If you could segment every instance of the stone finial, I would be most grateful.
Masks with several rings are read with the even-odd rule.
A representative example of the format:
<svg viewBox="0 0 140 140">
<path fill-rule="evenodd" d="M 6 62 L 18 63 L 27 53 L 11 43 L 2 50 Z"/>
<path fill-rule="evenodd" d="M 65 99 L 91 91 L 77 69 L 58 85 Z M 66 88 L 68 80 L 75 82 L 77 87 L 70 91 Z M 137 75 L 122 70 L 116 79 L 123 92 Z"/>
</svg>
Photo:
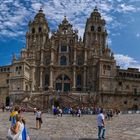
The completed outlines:
<svg viewBox="0 0 140 140">
<path fill-rule="evenodd" d="M 13 55 L 13 61 L 16 60 L 16 56 L 14 52 Z"/>
<path fill-rule="evenodd" d="M 44 8 L 40 7 L 39 13 L 43 13 L 43 9 Z"/>
<path fill-rule="evenodd" d="M 97 4 L 94 9 L 95 12 L 98 12 Z"/>
<path fill-rule="evenodd" d="M 82 42 L 82 39 L 80 35 L 79 41 Z"/>
<path fill-rule="evenodd" d="M 64 24 L 68 23 L 68 21 L 66 15 L 64 15 L 64 18 L 62 22 Z"/>
</svg>

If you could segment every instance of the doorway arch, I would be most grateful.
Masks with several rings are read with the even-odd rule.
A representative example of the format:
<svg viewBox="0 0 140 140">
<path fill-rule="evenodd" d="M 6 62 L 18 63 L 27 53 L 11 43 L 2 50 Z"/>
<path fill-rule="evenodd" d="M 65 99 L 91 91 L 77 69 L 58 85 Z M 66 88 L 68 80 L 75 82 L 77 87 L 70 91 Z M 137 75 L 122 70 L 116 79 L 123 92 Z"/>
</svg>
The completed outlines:
<svg viewBox="0 0 140 140">
<path fill-rule="evenodd" d="M 4 105 L 9 106 L 10 106 L 10 97 L 8 95 L 6 98 L 6 104 Z"/>
<path fill-rule="evenodd" d="M 71 84 L 70 79 L 66 74 L 62 74 L 60 75 L 56 78 L 55 90 L 56 89 L 58 91 L 65 92 L 69 92 L 71 89 Z"/>
</svg>

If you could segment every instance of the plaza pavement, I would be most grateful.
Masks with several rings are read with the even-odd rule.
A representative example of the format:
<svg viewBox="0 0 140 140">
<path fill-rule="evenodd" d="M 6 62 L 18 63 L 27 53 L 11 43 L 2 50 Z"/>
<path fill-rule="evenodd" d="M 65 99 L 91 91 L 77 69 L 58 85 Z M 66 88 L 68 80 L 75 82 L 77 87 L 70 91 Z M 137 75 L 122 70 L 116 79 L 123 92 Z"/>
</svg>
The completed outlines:
<svg viewBox="0 0 140 140">
<path fill-rule="evenodd" d="M 35 127 L 35 116 L 31 113 L 25 113 L 27 112 L 23 113 L 22 114 L 26 120 L 26 125 L 28 129 L 31 140 L 97 140 L 97 130 L 96 115 L 84 115 L 81 117 L 74 117 L 67 115 L 62 116 L 64 117 L 52 116 L 54 115 L 44 113 L 43 116 L 43 122 L 42 127 L 40 130 L 36 130 Z M 106 140 L 140 140 L 140 114 L 127 114 L 125 115 L 120 115 L 115 117 L 111 120 L 110 121 L 106 121 Z M 6 137 L 8 129 L 10 125 L 9 120 L 8 122 L 9 116 L 9 112 L 4 112 L 0 111 L 0 140 L 6 140 Z"/>
</svg>

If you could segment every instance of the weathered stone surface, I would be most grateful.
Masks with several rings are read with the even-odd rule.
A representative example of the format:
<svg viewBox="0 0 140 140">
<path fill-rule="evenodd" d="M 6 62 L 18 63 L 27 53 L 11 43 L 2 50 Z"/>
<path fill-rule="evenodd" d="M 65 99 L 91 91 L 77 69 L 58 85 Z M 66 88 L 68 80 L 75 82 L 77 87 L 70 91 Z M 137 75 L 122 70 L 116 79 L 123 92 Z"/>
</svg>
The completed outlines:
<svg viewBox="0 0 140 140">
<path fill-rule="evenodd" d="M 85 115 L 79 118 L 80 117 L 74 117 L 67 115 L 63 115 L 65 116 L 61 117 L 54 116 L 50 114 L 43 114 L 43 122 L 42 127 L 40 130 L 36 130 L 35 127 L 35 116 L 31 113 L 22 113 L 22 114 L 26 120 L 26 124 L 31 140 L 96 140 L 97 138 L 97 130 L 96 115 Z M 124 114 L 126 115 L 115 116 L 112 120 L 106 121 L 106 139 L 109 140 L 139 140 L 140 138 L 140 122 L 139 124 L 140 118 L 140 114 Z M 8 129 L 10 125 L 9 121 L 9 112 L 4 112 L 4 113 L 0 111 L 0 140 L 6 140 L 6 137 Z"/>
</svg>

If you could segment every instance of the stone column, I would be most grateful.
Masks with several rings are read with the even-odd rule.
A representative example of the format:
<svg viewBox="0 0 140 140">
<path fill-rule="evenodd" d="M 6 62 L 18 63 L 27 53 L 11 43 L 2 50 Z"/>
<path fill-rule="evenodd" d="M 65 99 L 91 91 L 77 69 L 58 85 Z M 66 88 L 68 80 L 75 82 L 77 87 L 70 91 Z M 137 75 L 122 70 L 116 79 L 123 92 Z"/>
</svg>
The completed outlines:
<svg viewBox="0 0 140 140">
<path fill-rule="evenodd" d="M 51 52 L 51 65 L 54 65 L 54 53 L 52 49 Z"/>
<path fill-rule="evenodd" d="M 86 71 L 86 66 L 84 67 L 83 80 L 83 90 L 86 91 L 86 80 L 87 82 L 86 75 L 87 72 Z"/>
<path fill-rule="evenodd" d="M 84 61 L 84 65 L 87 65 L 87 48 L 85 48 Z"/>
<path fill-rule="evenodd" d="M 43 49 L 45 44 L 46 38 L 46 36 L 44 34 L 43 39 Z"/>
<path fill-rule="evenodd" d="M 74 49 L 74 65 L 76 65 L 76 46 Z"/>
<path fill-rule="evenodd" d="M 43 64 L 43 50 L 41 50 L 41 64 Z"/>
<path fill-rule="evenodd" d="M 52 42 L 51 55 L 51 65 L 54 65 L 54 49 L 53 51 L 54 48 L 54 44 L 55 46 L 54 41 L 52 41 Z"/>
<path fill-rule="evenodd" d="M 73 72 L 73 87 L 72 88 L 74 92 L 76 88 L 76 67 L 74 65 Z"/>
<path fill-rule="evenodd" d="M 35 67 L 32 67 L 32 80 L 31 91 L 32 91 L 36 90 L 34 89 L 35 83 Z"/>
<path fill-rule="evenodd" d="M 42 86 L 42 81 L 43 71 L 41 67 L 40 69 L 40 89 L 44 88 Z"/>
<path fill-rule="evenodd" d="M 50 89 L 54 88 L 53 87 L 53 71 L 51 67 L 50 69 Z"/>
</svg>

